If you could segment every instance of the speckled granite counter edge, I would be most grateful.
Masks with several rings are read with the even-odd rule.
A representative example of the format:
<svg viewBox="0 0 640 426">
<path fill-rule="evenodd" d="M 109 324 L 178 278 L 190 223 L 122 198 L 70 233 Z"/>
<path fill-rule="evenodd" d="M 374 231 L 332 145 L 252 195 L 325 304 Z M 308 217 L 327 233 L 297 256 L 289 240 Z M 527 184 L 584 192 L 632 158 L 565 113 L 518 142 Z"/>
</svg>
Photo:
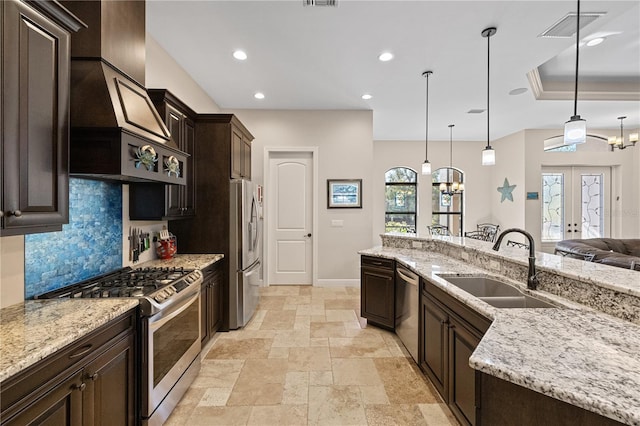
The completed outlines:
<svg viewBox="0 0 640 426">
<path fill-rule="evenodd" d="M 134 266 L 135 269 L 147 267 L 172 267 L 190 269 L 203 269 L 223 259 L 225 255 L 221 254 L 177 254 L 174 258 L 168 259 L 156 259 L 139 264 Z"/>
<path fill-rule="evenodd" d="M 47 300 L 29 300 L 0 310 L 0 383 L 57 351 L 74 342 L 112 320 L 138 306 L 138 299 L 106 299 L 102 300 L 70 299 L 51 299 Z"/>
<path fill-rule="evenodd" d="M 640 325 L 640 276 L 639 272 L 536 252 L 536 266 L 540 283 L 538 288 L 543 290 L 617 317 Z M 491 249 L 491 243 L 456 237 L 421 238 L 413 235 L 381 234 L 383 246 L 392 248 L 413 249 L 419 251 L 437 252 L 449 257 L 473 264 L 497 275 L 509 278 L 524 285 L 527 281 L 528 267 L 528 252 L 519 248 L 505 247 L 496 252 Z M 583 276 L 591 277 L 586 280 Z"/>
</svg>

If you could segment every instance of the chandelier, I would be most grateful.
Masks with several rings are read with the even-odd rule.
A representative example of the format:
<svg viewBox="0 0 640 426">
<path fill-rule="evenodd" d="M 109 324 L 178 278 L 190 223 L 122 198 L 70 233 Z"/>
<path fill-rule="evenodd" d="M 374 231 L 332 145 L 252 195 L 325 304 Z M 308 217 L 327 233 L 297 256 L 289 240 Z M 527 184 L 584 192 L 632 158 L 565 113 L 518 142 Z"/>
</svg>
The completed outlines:
<svg viewBox="0 0 640 426">
<path fill-rule="evenodd" d="M 450 165 L 447 171 L 447 181 L 449 178 L 449 173 L 451 173 L 451 178 L 452 182 L 444 182 L 440 183 L 439 189 L 441 193 L 451 196 L 455 194 L 461 194 L 464 190 L 464 184 L 461 182 L 457 182 L 453 180 L 453 174 L 454 170 L 452 166 L 452 131 L 454 124 L 448 125 L 450 132 Z"/>
<path fill-rule="evenodd" d="M 608 143 L 611 147 L 611 151 L 615 151 L 615 148 L 622 149 L 629 147 L 633 147 L 639 139 L 638 133 L 633 133 L 629 134 L 628 139 L 628 145 L 625 141 L 623 131 L 623 120 L 628 117 L 622 116 L 617 118 L 620 120 L 620 136 L 612 136 L 608 138 Z"/>
</svg>

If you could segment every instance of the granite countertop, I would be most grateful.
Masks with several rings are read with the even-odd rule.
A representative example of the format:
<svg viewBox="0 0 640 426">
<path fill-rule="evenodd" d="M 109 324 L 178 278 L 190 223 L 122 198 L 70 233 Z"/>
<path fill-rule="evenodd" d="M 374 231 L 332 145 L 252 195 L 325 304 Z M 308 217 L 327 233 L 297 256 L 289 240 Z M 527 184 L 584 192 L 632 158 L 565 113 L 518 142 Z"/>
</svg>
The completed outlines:
<svg viewBox="0 0 640 426">
<path fill-rule="evenodd" d="M 175 267 L 179 268 L 182 267 L 186 269 L 203 269 L 210 265 L 223 259 L 224 255 L 222 254 L 177 254 L 174 258 L 168 259 L 156 259 L 139 264 L 134 266 L 134 268 L 155 267 Z"/>
<path fill-rule="evenodd" d="M 358 252 L 365 255 L 394 259 L 436 285 L 449 294 L 492 320 L 492 324 L 470 359 L 470 366 L 477 370 L 630 425 L 640 425 L 640 359 L 637 354 L 640 347 L 640 326 L 619 319 L 546 292 L 528 290 L 525 285 L 488 272 L 483 269 L 440 253 L 410 249 L 377 247 Z M 499 309 L 491 306 L 446 281 L 437 275 L 449 273 L 470 274 L 486 274 L 510 283 L 524 292 L 556 304 L 559 309 Z"/>
<path fill-rule="evenodd" d="M 538 271 L 549 271 L 555 274 L 586 283 L 590 283 L 622 293 L 640 297 L 640 274 L 636 271 L 555 255 L 538 251 L 535 253 L 536 259 L 536 267 Z M 497 259 L 506 259 L 524 265 L 528 265 L 528 251 L 518 248 L 506 246 L 505 240 L 498 251 L 492 250 L 492 243 L 468 238 L 447 236 L 448 237 L 424 237 L 413 234 L 383 234 L 383 236 L 390 236 L 397 239 L 406 240 L 408 249 L 413 242 L 426 242 L 434 240 L 453 249 L 459 249 L 463 247 L 467 250 L 485 254 Z"/>
<path fill-rule="evenodd" d="M 138 305 L 138 298 L 114 298 L 110 299 L 59 299 L 27 300 L 22 303 L 0 309 L 0 383 L 40 360 L 70 344 L 106 323 Z M 158 259 L 143 263 L 134 267 L 182 267 L 186 269 L 203 269 L 223 258 L 222 254 L 181 254 L 169 260 Z"/>
<path fill-rule="evenodd" d="M 92 299 L 89 303 L 82 299 L 64 299 L 30 300 L 4 308 L 0 310 L 0 382 L 14 375 L 60 349 L 70 344 L 94 330 L 137 306 L 138 299 Z"/>
</svg>

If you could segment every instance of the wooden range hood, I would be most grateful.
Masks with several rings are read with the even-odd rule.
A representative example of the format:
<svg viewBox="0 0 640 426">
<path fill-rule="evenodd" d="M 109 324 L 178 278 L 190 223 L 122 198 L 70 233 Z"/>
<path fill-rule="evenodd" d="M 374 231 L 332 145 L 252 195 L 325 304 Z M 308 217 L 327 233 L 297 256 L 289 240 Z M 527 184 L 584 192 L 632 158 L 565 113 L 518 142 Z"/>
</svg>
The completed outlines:
<svg viewBox="0 0 640 426">
<path fill-rule="evenodd" d="M 89 25 L 72 36 L 70 116 L 70 172 L 71 176 L 128 182 L 160 182 L 185 185 L 187 155 L 178 149 L 162 119 L 156 110 L 145 89 L 145 1 L 104 0 L 100 1 L 63 1 L 64 6 Z"/>
</svg>

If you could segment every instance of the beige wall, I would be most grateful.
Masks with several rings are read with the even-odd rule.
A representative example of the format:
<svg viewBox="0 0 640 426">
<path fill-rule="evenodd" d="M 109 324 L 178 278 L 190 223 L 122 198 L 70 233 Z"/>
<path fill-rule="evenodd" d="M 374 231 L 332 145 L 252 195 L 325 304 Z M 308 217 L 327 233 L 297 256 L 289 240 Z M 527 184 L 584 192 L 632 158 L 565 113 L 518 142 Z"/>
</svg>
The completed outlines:
<svg viewBox="0 0 640 426">
<path fill-rule="evenodd" d="M 180 65 L 163 49 L 151 35 L 146 33 L 146 64 L 145 68 L 146 76 L 146 87 L 149 88 L 167 89 L 182 101 L 198 113 L 215 113 L 221 111 L 218 106 Z"/>
<path fill-rule="evenodd" d="M 373 145 L 372 136 L 372 111 L 316 111 L 258 110 L 232 110 L 255 137 L 252 147 L 252 181 L 264 185 L 264 151 L 266 147 L 317 147 L 318 157 L 318 187 L 314 197 L 317 204 L 317 243 L 318 281 L 319 285 L 352 284 L 359 279 L 359 257 L 357 251 L 371 246 L 371 236 L 374 188 L 372 182 Z M 363 179 L 362 198 L 362 209 L 335 210 L 326 208 L 326 180 L 332 178 L 343 179 L 354 178 Z M 331 227 L 331 220 L 343 220 L 343 227 Z M 269 188 L 265 186 L 265 197 L 269 197 Z"/>
<path fill-rule="evenodd" d="M 492 146 L 496 151 L 496 165 L 483 167 L 491 174 L 490 184 L 487 189 L 487 196 L 490 201 L 492 219 L 488 222 L 499 224 L 501 231 L 510 228 L 523 228 L 528 230 L 525 221 L 526 191 L 537 191 L 537 189 L 527 189 L 525 173 L 525 164 L 529 164 L 525 159 L 525 135 L 522 131 L 492 142 Z M 502 201 L 502 194 L 496 189 L 504 185 L 505 178 L 508 179 L 509 185 L 517 185 L 512 192 L 513 201 L 506 199 Z M 509 235 L 508 239 L 525 242 L 523 238 L 517 235 Z"/>
<path fill-rule="evenodd" d="M 24 236 L 14 236 L 10 237 L 0 237 L 0 308 L 21 302 L 24 298 Z"/>
<path fill-rule="evenodd" d="M 373 183 L 374 201 L 372 238 L 372 245 L 380 245 L 379 234 L 384 233 L 384 224 L 385 202 L 384 175 L 386 171 L 394 167 L 405 166 L 417 171 L 419 175 L 418 182 L 418 233 L 424 232 L 431 220 L 431 197 L 430 180 L 425 180 L 420 174 L 421 166 L 424 161 L 425 147 L 425 141 L 374 141 Z M 453 158 L 452 165 L 465 173 L 464 227 L 465 231 L 475 229 L 477 223 L 493 221 L 487 188 L 491 180 L 490 169 L 481 166 L 481 152 L 486 144 L 479 142 L 453 141 Z M 449 166 L 450 162 L 449 155 L 449 141 L 429 141 L 429 160 L 432 165 L 432 170 Z"/>
</svg>

